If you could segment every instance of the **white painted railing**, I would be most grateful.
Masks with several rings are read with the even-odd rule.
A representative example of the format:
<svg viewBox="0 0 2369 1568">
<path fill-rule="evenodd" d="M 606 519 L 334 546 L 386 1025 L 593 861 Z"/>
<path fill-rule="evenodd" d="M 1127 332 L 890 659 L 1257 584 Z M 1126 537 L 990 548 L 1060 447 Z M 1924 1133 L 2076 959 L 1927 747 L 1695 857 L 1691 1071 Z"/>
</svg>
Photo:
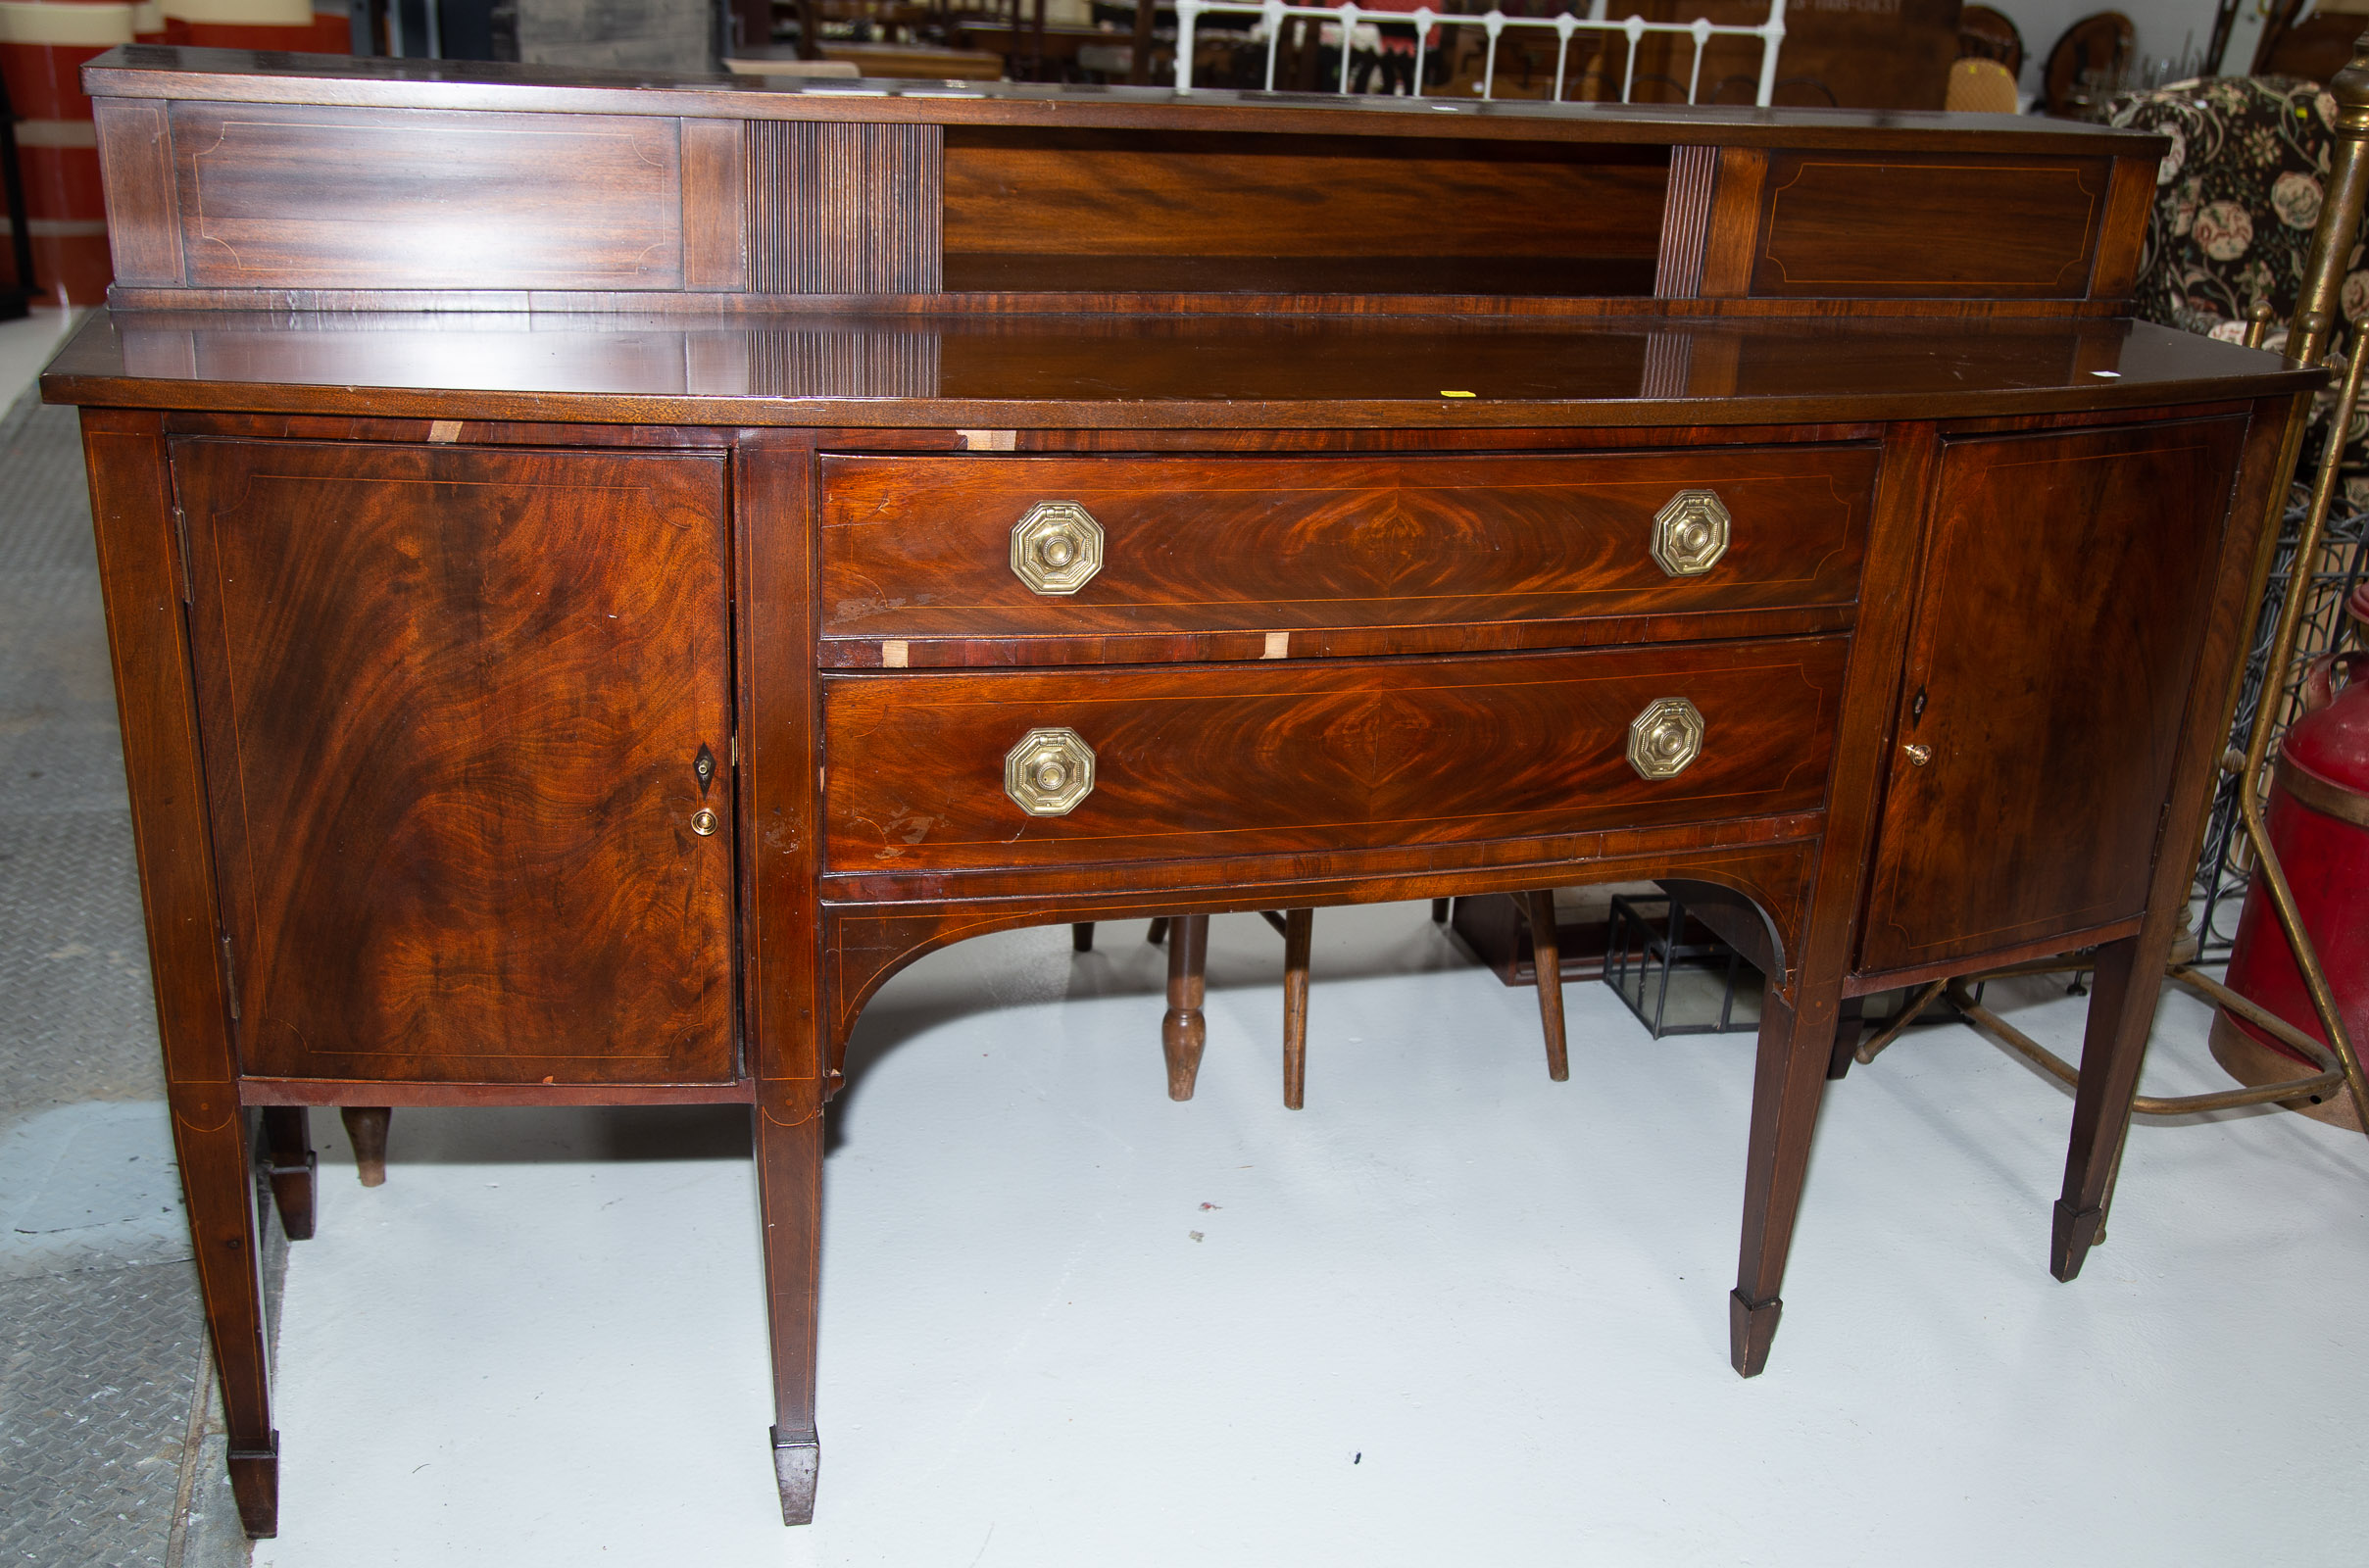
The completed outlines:
<svg viewBox="0 0 2369 1568">
<path fill-rule="evenodd" d="M 1484 15 L 1368 9 L 1348 2 L 1335 6 L 1295 5 L 1279 0 L 1173 0 L 1178 22 L 1175 62 L 1177 91 L 1192 91 L 1196 20 L 1206 14 L 1252 15 L 1264 20 L 1266 54 L 1264 86 L 1273 90 L 1277 51 L 1286 18 L 1308 18 L 1338 24 L 1342 46 L 1338 92 L 1350 92 L 1353 45 L 1359 24 L 1411 24 L 1415 30 L 1414 96 L 1423 96 L 1425 54 L 1433 28 L 1479 27 L 1487 33 L 1487 47 L 1481 97 L 1493 97 L 1499 39 L 1509 29 L 1551 30 L 1558 38 L 1553 101 L 1562 102 L 1571 39 L 1581 32 L 1619 35 L 1626 43 L 1620 99 L 1629 102 L 1634 88 L 1638 44 L 1649 34 L 1683 35 L 1694 42 L 1686 101 L 1697 100 L 1704 45 L 1714 36 L 1758 37 L 1762 48 L 1755 103 L 1764 107 L 1772 103 L 1780 45 L 1785 35 L 1785 0 L 1771 0 L 1768 21 L 1757 25 L 1714 24 L 1702 18 L 1690 23 L 1650 23 L 1633 14 L 1619 23 L 1605 20 L 1606 0 L 1591 0 L 1589 17 L 1516 18 L 1493 10 Z"/>
</svg>

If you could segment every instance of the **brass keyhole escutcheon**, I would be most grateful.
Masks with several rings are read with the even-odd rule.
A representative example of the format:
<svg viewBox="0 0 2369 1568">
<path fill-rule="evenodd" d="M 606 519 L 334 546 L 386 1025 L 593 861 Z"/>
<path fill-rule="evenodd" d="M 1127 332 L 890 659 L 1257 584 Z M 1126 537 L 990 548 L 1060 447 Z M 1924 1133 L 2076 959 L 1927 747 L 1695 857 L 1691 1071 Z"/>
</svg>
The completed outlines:
<svg viewBox="0 0 2369 1568">
<path fill-rule="evenodd" d="M 1641 777 L 1651 780 L 1674 777 L 1691 765 L 1702 753 L 1705 725 L 1700 710 L 1685 698 L 1661 698 L 1652 703 L 1636 716 L 1630 727 L 1626 759 Z"/>
<path fill-rule="evenodd" d="M 1732 516 L 1715 492 L 1707 489 L 1681 490 L 1656 513 L 1650 552 L 1656 564 L 1670 577 L 1707 574 L 1724 555 L 1731 539 Z"/>
<path fill-rule="evenodd" d="M 1103 564 L 1105 537 L 1103 529 L 1082 505 L 1069 501 L 1051 501 L 1036 503 L 1012 529 L 1009 560 L 1013 573 L 1035 593 L 1050 597 L 1073 595 L 1099 573 Z"/>
<path fill-rule="evenodd" d="M 1093 791 L 1095 779 L 1095 754 L 1075 731 L 1061 726 L 1030 729 L 1005 758 L 1005 787 L 1007 795 L 1030 816 L 1055 816 L 1067 814 Z"/>
<path fill-rule="evenodd" d="M 716 833 L 720 825 L 718 814 L 713 808 L 703 808 L 694 812 L 690 819 L 690 826 L 695 834 L 702 837 L 710 837 Z"/>
</svg>

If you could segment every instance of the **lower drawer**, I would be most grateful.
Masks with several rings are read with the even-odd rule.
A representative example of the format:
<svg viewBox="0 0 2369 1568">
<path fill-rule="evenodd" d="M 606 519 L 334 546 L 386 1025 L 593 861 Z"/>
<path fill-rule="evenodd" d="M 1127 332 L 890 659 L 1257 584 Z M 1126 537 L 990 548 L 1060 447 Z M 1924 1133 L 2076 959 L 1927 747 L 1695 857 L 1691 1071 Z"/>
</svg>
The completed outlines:
<svg viewBox="0 0 2369 1568">
<path fill-rule="evenodd" d="M 1459 843 L 1817 810 L 1822 805 L 1849 639 L 1843 636 L 1534 654 L 1067 671 L 846 674 L 823 680 L 825 867 L 832 872 L 933 872 Z"/>
</svg>

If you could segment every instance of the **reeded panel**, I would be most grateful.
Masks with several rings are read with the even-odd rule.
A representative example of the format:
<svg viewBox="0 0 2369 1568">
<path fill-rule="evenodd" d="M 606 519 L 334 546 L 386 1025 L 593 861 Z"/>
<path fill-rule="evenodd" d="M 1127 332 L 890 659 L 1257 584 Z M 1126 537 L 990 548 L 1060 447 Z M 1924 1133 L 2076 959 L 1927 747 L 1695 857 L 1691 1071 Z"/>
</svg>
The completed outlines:
<svg viewBox="0 0 2369 1568">
<path fill-rule="evenodd" d="M 715 457 L 191 440 L 173 447 L 195 585 L 192 624 L 244 1070 L 255 1075 L 536 1084 L 715 1082 L 732 1079 L 732 835 L 702 836 L 692 818 L 705 807 L 729 824 L 733 776 L 715 767 L 730 747 L 723 463 Z"/>
<path fill-rule="evenodd" d="M 749 288 L 760 293 L 925 293 L 939 290 L 943 129 L 935 125 L 758 121 L 747 122 Z"/>
<path fill-rule="evenodd" d="M 2245 422 L 2242 417 L 1949 442 L 1942 461 L 1929 552 L 1897 725 L 1859 968 L 1873 973 L 1965 957 L 2108 923 L 2140 912 L 2213 582 L 2201 564 L 2217 560 Z"/>
<path fill-rule="evenodd" d="M 683 287 L 678 123 L 675 120 L 632 117 L 175 103 L 171 115 L 189 284 L 218 287 L 673 290 Z"/>
<path fill-rule="evenodd" d="M 1484 842 L 1607 828 L 1639 829 L 1820 808 L 1848 642 L 1846 637 L 1577 653 L 1052 672 L 843 675 L 824 678 L 826 868 L 833 872 L 922 872 Z M 1007 757 L 1031 730 L 1071 730 L 1093 755 L 1092 791 L 1061 816 L 1033 816 L 1005 792 Z M 1644 778 L 1630 760 L 1631 728 L 1657 701 L 1687 701 L 1700 714 L 1700 752 L 1672 776 Z"/>
</svg>

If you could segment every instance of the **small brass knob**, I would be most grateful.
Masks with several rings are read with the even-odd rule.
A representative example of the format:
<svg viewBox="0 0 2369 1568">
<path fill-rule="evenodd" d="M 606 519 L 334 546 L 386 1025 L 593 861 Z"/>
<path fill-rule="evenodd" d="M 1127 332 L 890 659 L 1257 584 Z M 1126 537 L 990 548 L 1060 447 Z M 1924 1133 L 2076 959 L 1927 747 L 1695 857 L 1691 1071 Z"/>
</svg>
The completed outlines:
<svg viewBox="0 0 2369 1568">
<path fill-rule="evenodd" d="M 1655 515 L 1651 551 L 1653 561 L 1671 577 L 1706 574 L 1724 555 L 1730 542 L 1732 516 L 1714 492 L 1707 489 L 1687 489 L 1672 497 Z"/>
<path fill-rule="evenodd" d="M 1075 731 L 1061 726 L 1029 730 L 1005 758 L 1005 787 L 1007 795 L 1030 816 L 1055 816 L 1067 814 L 1091 793 L 1094 787 L 1095 754 Z"/>
<path fill-rule="evenodd" d="M 1904 745 L 1903 751 L 1911 764 L 1920 767 L 1927 765 L 1931 760 L 1933 754 L 1930 748 L 1921 744 L 1912 744 Z"/>
<path fill-rule="evenodd" d="M 1657 699 L 1637 715 L 1630 726 L 1627 755 L 1631 766 L 1642 777 L 1650 780 L 1674 777 L 1691 765 L 1702 752 L 1705 721 L 1692 703 L 1683 698 Z"/>
<path fill-rule="evenodd" d="M 694 812 L 690 819 L 690 826 L 695 834 L 702 837 L 714 836 L 717 831 L 719 826 L 719 817 L 713 808 L 702 808 Z"/>
<path fill-rule="evenodd" d="M 1067 501 L 1038 502 L 1014 526 L 1011 535 L 1011 568 L 1034 592 L 1048 597 L 1073 595 L 1101 571 L 1106 537 L 1100 525 L 1080 504 Z"/>
</svg>

